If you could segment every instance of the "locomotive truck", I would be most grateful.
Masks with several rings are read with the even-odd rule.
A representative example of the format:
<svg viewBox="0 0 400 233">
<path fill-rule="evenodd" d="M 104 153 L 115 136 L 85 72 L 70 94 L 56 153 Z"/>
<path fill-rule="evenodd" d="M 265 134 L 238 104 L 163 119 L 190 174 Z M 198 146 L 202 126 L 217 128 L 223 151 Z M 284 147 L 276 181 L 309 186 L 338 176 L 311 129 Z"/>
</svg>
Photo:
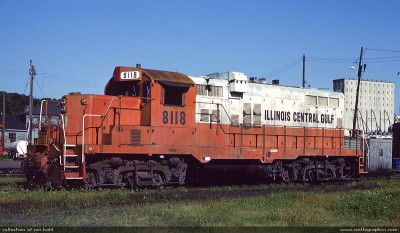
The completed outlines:
<svg viewBox="0 0 400 233">
<path fill-rule="evenodd" d="M 212 174 L 216 171 L 245 170 L 261 180 L 279 179 L 285 181 L 311 181 L 345 179 L 366 171 L 365 150 L 361 137 L 346 137 L 342 127 L 344 99 L 343 94 L 325 90 L 283 86 L 276 83 L 268 84 L 262 79 L 248 78 L 244 73 L 236 72 L 215 73 L 203 76 L 188 76 L 182 73 L 147 69 L 137 67 L 116 67 L 104 90 L 104 95 L 73 93 L 63 96 L 60 103 L 61 111 L 56 125 L 48 124 L 50 116 L 41 113 L 38 137 L 29 149 L 28 158 L 22 163 L 30 185 L 41 184 L 51 188 L 72 185 L 84 185 L 88 187 L 108 187 L 173 186 L 198 181 L 202 175 Z"/>
</svg>

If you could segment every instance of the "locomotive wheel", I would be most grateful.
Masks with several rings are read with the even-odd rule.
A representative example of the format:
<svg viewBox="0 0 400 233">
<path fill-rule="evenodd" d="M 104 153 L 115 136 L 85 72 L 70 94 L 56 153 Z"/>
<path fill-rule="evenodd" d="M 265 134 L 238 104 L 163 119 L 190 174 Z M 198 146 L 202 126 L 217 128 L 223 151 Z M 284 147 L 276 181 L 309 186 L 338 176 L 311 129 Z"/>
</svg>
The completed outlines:
<svg viewBox="0 0 400 233">
<path fill-rule="evenodd" d="M 49 166 L 48 180 L 46 183 L 46 187 L 49 189 L 57 189 L 61 187 L 62 183 L 62 176 L 60 167 L 54 164 L 53 164 Z"/>
<path fill-rule="evenodd" d="M 343 169 L 343 178 L 347 178 L 346 179 L 351 177 L 353 173 L 353 170 L 351 166 L 347 161 Z"/>
<path fill-rule="evenodd" d="M 85 183 L 89 188 L 95 188 L 99 187 L 97 185 L 97 179 L 94 171 L 91 171 L 87 173 L 87 179 Z"/>
<path fill-rule="evenodd" d="M 285 183 L 289 183 L 290 182 L 289 171 L 288 169 L 283 169 L 281 175 L 283 176 L 281 177 L 282 179 Z"/>
<path fill-rule="evenodd" d="M 165 180 L 162 174 L 158 173 L 159 172 L 154 172 L 153 175 L 153 182 L 157 187 L 161 187 L 165 184 Z"/>
<path fill-rule="evenodd" d="M 128 187 L 133 188 L 135 187 L 135 177 L 133 173 L 134 172 L 127 172 L 125 176 L 128 182 Z"/>
</svg>

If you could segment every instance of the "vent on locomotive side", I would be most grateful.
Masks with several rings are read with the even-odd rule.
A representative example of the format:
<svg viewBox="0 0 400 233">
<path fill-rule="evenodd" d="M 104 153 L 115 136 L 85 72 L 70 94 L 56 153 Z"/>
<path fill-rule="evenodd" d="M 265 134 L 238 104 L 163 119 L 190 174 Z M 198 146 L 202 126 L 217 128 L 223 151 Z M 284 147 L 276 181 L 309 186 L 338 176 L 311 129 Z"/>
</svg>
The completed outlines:
<svg viewBox="0 0 400 233">
<path fill-rule="evenodd" d="M 141 140 L 141 131 L 139 130 L 131 130 L 130 133 L 131 144 L 134 145 L 139 145 Z"/>
</svg>

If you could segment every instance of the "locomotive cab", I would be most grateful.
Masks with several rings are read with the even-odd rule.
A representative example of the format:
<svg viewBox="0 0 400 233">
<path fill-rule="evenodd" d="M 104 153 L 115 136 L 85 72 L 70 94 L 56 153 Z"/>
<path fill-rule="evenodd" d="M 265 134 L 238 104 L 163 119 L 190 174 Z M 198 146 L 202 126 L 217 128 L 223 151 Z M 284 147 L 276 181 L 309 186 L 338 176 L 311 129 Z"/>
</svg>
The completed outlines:
<svg viewBox="0 0 400 233">
<path fill-rule="evenodd" d="M 176 126 L 193 127 L 194 117 L 194 109 L 195 95 L 194 82 L 187 76 L 180 73 L 145 69 L 141 69 L 139 64 L 136 68 L 130 67 L 116 67 L 112 77 L 107 84 L 104 91 L 104 95 L 126 97 L 136 97 L 140 99 L 141 121 L 141 125 L 154 126 Z"/>
</svg>

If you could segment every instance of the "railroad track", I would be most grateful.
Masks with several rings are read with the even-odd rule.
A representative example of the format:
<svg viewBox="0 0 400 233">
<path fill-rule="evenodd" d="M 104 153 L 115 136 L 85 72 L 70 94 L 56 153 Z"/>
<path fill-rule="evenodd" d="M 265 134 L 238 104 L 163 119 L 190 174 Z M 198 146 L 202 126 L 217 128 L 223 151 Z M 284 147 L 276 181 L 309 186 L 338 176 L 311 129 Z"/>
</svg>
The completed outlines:
<svg viewBox="0 0 400 233">
<path fill-rule="evenodd" d="M 174 191 L 174 188 L 166 187 L 166 189 L 172 189 L 171 192 L 157 192 L 155 189 L 153 195 L 157 197 L 154 201 L 170 200 L 172 191 L 172 193 L 175 199 L 180 200 L 193 200 L 214 199 L 231 198 L 252 197 L 269 195 L 274 193 L 289 192 L 330 192 L 334 193 L 349 190 L 366 190 L 380 186 L 374 182 L 370 183 L 360 183 L 357 181 L 366 180 L 374 180 L 380 177 L 384 179 L 399 179 L 400 172 L 395 172 L 393 173 L 386 173 L 382 176 L 372 175 L 361 177 L 361 178 L 328 182 L 316 183 L 313 184 L 308 182 L 298 183 L 286 183 L 280 182 L 253 184 L 239 184 L 208 186 L 186 186 L 186 191 L 184 192 Z M 26 182 L 0 182 L 0 192 L 20 192 L 21 189 L 27 189 Z M 17 176 L 16 172 L 9 174 L 9 176 Z M 15 188 L 6 188 L 6 186 L 12 186 Z M 20 187 L 16 189 L 15 187 Z"/>
<path fill-rule="evenodd" d="M 20 169 L 14 169 L 4 168 L 0 168 L 0 177 L 9 176 L 25 176 L 25 173 Z"/>
<path fill-rule="evenodd" d="M 21 168 L 21 164 L 20 161 L 8 160 L 0 160 L 0 177 L 3 176 L 23 176 L 24 174 L 24 173 Z"/>
<path fill-rule="evenodd" d="M 316 185 L 317 186 L 324 183 L 329 183 L 332 187 L 337 186 L 343 186 L 343 183 L 355 181 L 359 181 L 364 179 L 368 179 L 387 178 L 400 175 L 400 171 L 390 170 L 391 171 L 373 172 L 364 174 L 359 178 L 340 180 L 325 182 L 317 182 L 313 184 L 308 183 L 304 183 L 304 186 L 299 187 L 299 191 L 305 191 Z M 0 161 L 0 177 L 22 177 L 26 175 L 21 168 L 19 161 L 11 161 L 5 162 Z M 275 188 L 271 190 L 270 188 L 266 189 L 258 189 L 256 188 L 251 190 L 244 190 L 241 192 L 234 192 L 233 196 L 250 195 L 261 195 L 273 192 L 279 192 L 285 189 L 278 188 L 278 189 Z M 191 190 L 195 191 L 199 197 L 199 198 L 206 193 L 209 193 L 210 186 L 205 185 L 196 185 L 192 186 L 186 186 Z M 259 184 L 243 183 L 239 183 L 237 184 L 229 184 L 232 185 L 243 185 L 256 186 Z M 221 186 L 219 187 L 230 186 L 222 184 L 212 184 L 211 186 Z M 216 191 L 212 191 L 213 195 L 212 196 L 216 195 L 218 196 L 221 195 L 214 192 Z M 0 186 L 3 186 L 7 183 L 0 183 Z M 262 185 L 266 183 L 258 183 Z M 225 197 L 227 195 L 221 194 Z M 229 197 L 229 192 L 227 192 Z"/>
</svg>

